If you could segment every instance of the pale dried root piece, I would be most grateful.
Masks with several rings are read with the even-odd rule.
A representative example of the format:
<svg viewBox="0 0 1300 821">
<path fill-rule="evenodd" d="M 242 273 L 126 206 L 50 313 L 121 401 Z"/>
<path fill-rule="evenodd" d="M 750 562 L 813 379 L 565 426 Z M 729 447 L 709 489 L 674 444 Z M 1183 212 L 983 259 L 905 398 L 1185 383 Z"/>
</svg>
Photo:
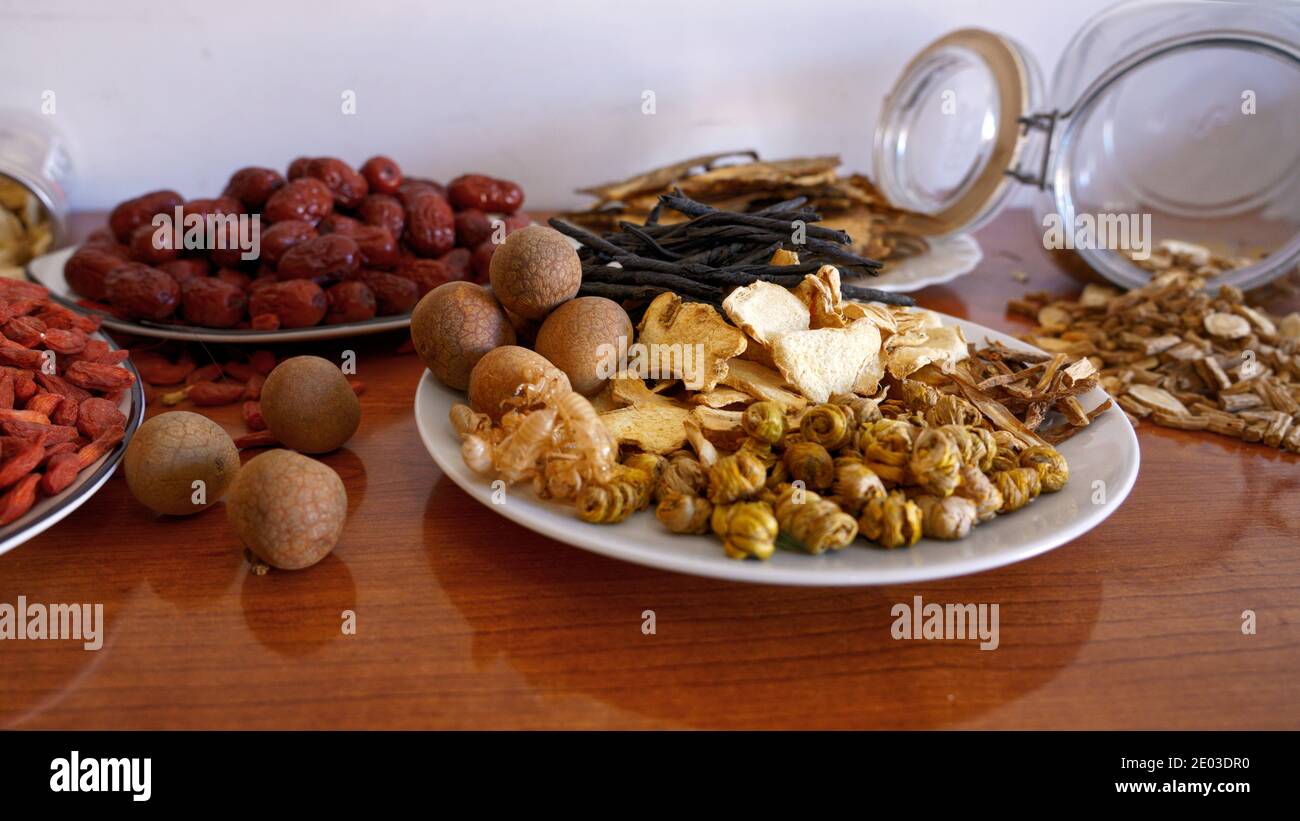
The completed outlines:
<svg viewBox="0 0 1300 821">
<path fill-rule="evenodd" d="M 759 458 L 750 453 L 739 451 L 734 454 L 719 458 L 716 464 L 709 471 L 709 500 L 716 505 L 728 504 L 755 496 L 763 489 L 767 474 L 766 467 Z"/>
<path fill-rule="evenodd" d="M 624 521 L 633 513 L 648 506 L 650 501 L 651 487 L 651 477 L 642 470 L 619 465 L 612 471 L 612 477 L 606 482 L 585 484 L 575 500 L 578 517 L 587 522 L 597 524 L 609 524 Z"/>
<path fill-rule="evenodd" d="M 943 499 L 930 495 L 922 495 L 914 498 L 915 504 L 920 508 L 922 516 L 922 532 L 925 537 L 946 540 L 957 540 L 965 538 L 978 519 L 977 505 L 972 500 L 954 495 Z"/>
<path fill-rule="evenodd" d="M 686 495 L 703 495 L 708 485 L 708 470 L 690 454 L 684 451 L 679 451 L 669 456 L 656 484 L 654 495 L 658 501 L 674 493 Z"/>
<path fill-rule="evenodd" d="M 780 530 L 788 534 L 808 552 L 815 555 L 831 550 L 839 550 L 851 543 L 858 533 L 858 525 L 854 518 L 841 510 L 839 506 L 811 491 L 786 485 L 779 493 L 775 502 L 775 514 Z"/>
<path fill-rule="evenodd" d="M 1041 481 L 1038 471 L 1031 467 L 1019 467 L 993 473 L 991 478 L 1003 498 L 1003 504 L 998 513 L 1008 513 L 1016 511 L 1033 501 L 1041 492 Z"/>
<path fill-rule="evenodd" d="M 681 534 L 702 534 L 708 532 L 714 506 L 709 500 L 703 497 L 678 493 L 669 493 L 660 500 L 655 511 L 656 518 L 671 532 Z"/>
<path fill-rule="evenodd" d="M 710 522 L 712 530 L 723 541 L 724 551 L 729 558 L 744 559 L 752 556 L 761 560 L 769 559 L 774 551 L 779 528 L 771 507 L 766 502 L 756 501 L 714 506 Z"/>
<path fill-rule="evenodd" d="M 916 437 L 909 463 L 909 471 L 915 482 L 931 494 L 942 498 L 952 495 L 960 480 L 959 470 L 962 465 L 961 453 L 953 436 L 943 428 L 926 428 Z"/>
<path fill-rule="evenodd" d="M 1027 449 L 1020 456 L 1020 467 L 1033 467 L 1038 471 L 1042 492 L 1050 493 L 1059 491 L 1068 483 L 1069 473 L 1068 465 L 1064 457 L 1053 447 L 1035 446 Z"/>
<path fill-rule="evenodd" d="M 815 443 L 801 441 L 792 443 L 787 447 L 783 456 L 783 463 L 791 481 L 802 481 L 807 489 L 823 490 L 831 487 L 835 477 L 833 459 L 825 447 Z"/>
<path fill-rule="evenodd" d="M 867 465 L 860 455 L 851 454 L 834 457 L 834 481 L 833 485 L 834 499 L 843 509 L 855 515 L 859 515 L 862 509 L 871 498 L 886 495 L 887 491 L 879 476 Z"/>
<path fill-rule="evenodd" d="M 683 424 L 688 442 L 695 451 L 701 464 L 707 467 L 712 467 L 718 460 L 718 455 L 715 446 L 705 437 L 699 424 L 693 419 L 685 419 Z"/>
<path fill-rule="evenodd" d="M 746 434 L 753 438 L 769 444 L 779 443 L 786 433 L 787 427 L 784 410 L 778 403 L 768 400 L 761 400 L 748 405 L 741 418 L 742 427 Z"/>
<path fill-rule="evenodd" d="M 859 530 L 867 538 L 888 549 L 913 546 L 922 537 L 922 516 L 920 508 L 901 491 L 895 490 L 882 497 L 874 497 L 868 501 L 859 519 Z"/>
<path fill-rule="evenodd" d="M 1001 493 L 988 476 L 976 467 L 968 464 L 963 466 L 960 471 L 961 481 L 953 495 L 968 499 L 975 504 L 978 521 L 983 522 L 992 520 L 1003 506 L 1004 502 Z"/>
<path fill-rule="evenodd" d="M 859 396 L 855 394 L 833 394 L 828 401 L 844 408 L 856 425 L 877 421 L 882 418 L 879 400 Z"/>
<path fill-rule="evenodd" d="M 856 431 L 856 423 L 844 406 L 827 402 L 817 405 L 807 410 L 802 417 L 800 424 L 800 434 L 805 441 L 821 445 L 829 451 L 837 451 L 851 444 Z"/>
</svg>

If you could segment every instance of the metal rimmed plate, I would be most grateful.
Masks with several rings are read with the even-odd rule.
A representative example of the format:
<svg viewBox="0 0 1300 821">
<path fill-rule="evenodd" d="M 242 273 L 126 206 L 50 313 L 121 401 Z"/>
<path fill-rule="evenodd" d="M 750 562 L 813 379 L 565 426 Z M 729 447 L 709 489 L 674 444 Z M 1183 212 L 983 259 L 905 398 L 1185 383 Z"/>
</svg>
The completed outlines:
<svg viewBox="0 0 1300 821">
<path fill-rule="evenodd" d="M 41 256 L 28 263 L 27 272 L 30 279 L 48 288 L 53 299 L 80 312 L 96 314 L 102 318 L 103 326 L 109 329 L 144 337 L 206 342 L 263 344 L 334 339 L 366 335 L 407 328 L 410 323 L 410 314 L 380 318 L 358 322 L 271 331 L 215 329 L 184 325 L 177 325 L 123 320 L 106 313 L 92 310 L 76 303 L 80 297 L 71 289 L 64 276 L 64 265 L 76 249 L 68 248 Z"/>
<path fill-rule="evenodd" d="M 71 485 L 56 496 L 39 498 L 35 504 L 24 516 L 0 529 L 0 554 L 3 554 L 40 534 L 60 521 L 86 502 L 112 475 L 134 433 L 144 419 L 145 399 L 142 384 L 133 365 L 128 360 L 122 364 L 138 378 L 119 404 L 119 408 L 126 417 L 125 436 L 116 448 L 79 473 Z M 118 347 L 112 338 L 101 332 L 90 336 L 106 340 L 114 350 Z"/>
<path fill-rule="evenodd" d="M 465 396 L 440 384 L 426 371 L 418 387 L 414 407 L 419 434 L 437 465 L 474 499 L 532 531 L 602 555 L 663 569 L 709 577 L 757 583 L 821 586 L 860 586 L 919 582 L 974 573 L 1028 559 L 1067 543 L 1097 526 L 1121 505 L 1135 482 L 1139 464 L 1138 440 L 1130 424 L 1118 408 L 1106 412 L 1060 447 L 1070 466 L 1071 480 L 1061 492 L 1043 495 L 1025 509 L 978 526 L 968 538 L 953 543 L 924 539 L 911 549 L 883 550 L 861 539 L 834 554 L 813 556 L 779 550 L 767 563 L 726 559 L 719 542 L 711 536 L 676 536 L 663 529 L 653 515 L 645 511 L 616 526 L 591 525 L 578 520 L 570 506 L 538 500 L 526 486 L 509 489 L 502 504 L 493 504 L 491 483 L 464 466 L 459 441 L 448 420 L 449 408 Z M 971 342 L 998 341 L 1012 348 L 1033 350 L 1017 339 L 970 322 L 944 316 L 945 324 L 958 324 Z M 1080 399 L 1090 409 L 1106 399 L 1105 392 L 1095 389 Z"/>
</svg>

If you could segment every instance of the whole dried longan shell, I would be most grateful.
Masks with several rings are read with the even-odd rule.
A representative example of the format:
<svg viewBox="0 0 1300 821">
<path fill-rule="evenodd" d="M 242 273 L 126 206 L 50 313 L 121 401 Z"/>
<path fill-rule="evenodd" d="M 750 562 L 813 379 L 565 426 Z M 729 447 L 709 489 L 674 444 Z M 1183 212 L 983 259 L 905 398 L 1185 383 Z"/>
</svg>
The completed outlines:
<svg viewBox="0 0 1300 821">
<path fill-rule="evenodd" d="M 489 351 L 499 346 L 515 344 L 515 331 L 501 306 L 487 290 L 474 283 L 457 281 L 442 284 L 425 295 L 416 306 L 411 317 L 411 338 L 417 353 L 434 376 L 449 387 L 461 391 L 468 389 L 472 368 Z"/>
<path fill-rule="evenodd" d="M 492 255 L 489 273 L 493 294 L 507 310 L 527 319 L 541 319 L 554 308 L 575 296 L 581 284 L 582 276 L 581 262 L 574 248 L 562 234 L 547 226 L 531 225 L 511 233 Z"/>
<path fill-rule="evenodd" d="M 347 493 L 339 475 L 323 463 L 289 450 L 275 449 L 258 455 L 243 466 L 226 502 L 228 520 L 245 546 L 266 564 L 283 569 L 301 569 L 317 563 L 335 547 L 342 532 L 347 512 Z"/>
<path fill-rule="evenodd" d="M 221 426 L 201 414 L 184 411 L 170 411 L 153 417 L 142 424 L 128 444 L 123 459 L 123 470 L 130 491 L 141 504 L 158 513 L 181 516 L 196 513 L 209 507 L 221 498 L 240 470 L 239 453 L 232 439 Z M 203 485 L 196 488 L 195 481 L 201 481 Z"/>
<path fill-rule="evenodd" d="M 620 338 L 626 339 L 624 345 L 630 345 L 633 337 L 633 325 L 622 307 L 611 300 L 601 297 L 589 296 L 572 299 L 552 311 L 542 325 L 537 335 L 535 350 L 567 374 L 574 391 L 590 397 L 606 384 L 607 378 L 598 374 L 603 356 L 618 352 Z"/>
<path fill-rule="evenodd" d="M 269 431 L 284 446 L 306 453 L 323 453 L 337 449 L 347 442 L 359 427 L 361 403 L 338 365 L 319 357 L 311 356 L 296 356 L 281 362 L 267 377 L 261 391 L 260 406 Z"/>
<path fill-rule="evenodd" d="M 564 391 L 569 389 L 568 377 L 544 357 L 533 351 L 517 346 L 503 346 L 490 351 L 480 359 L 471 373 L 468 395 L 471 407 L 475 410 L 487 414 L 495 420 L 500 418 L 503 411 L 503 402 L 515 395 L 522 385 L 544 375 L 557 383 Z"/>
</svg>

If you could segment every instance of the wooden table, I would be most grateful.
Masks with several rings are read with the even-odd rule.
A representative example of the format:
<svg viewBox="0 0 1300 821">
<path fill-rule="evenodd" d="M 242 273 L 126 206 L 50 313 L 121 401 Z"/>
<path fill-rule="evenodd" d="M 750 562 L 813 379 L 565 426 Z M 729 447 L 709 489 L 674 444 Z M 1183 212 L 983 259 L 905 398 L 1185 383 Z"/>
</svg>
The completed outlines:
<svg viewBox="0 0 1300 821">
<path fill-rule="evenodd" d="M 602 558 L 535 535 L 472 501 L 435 467 L 418 438 L 410 407 L 423 367 L 416 357 L 396 355 L 399 335 L 355 341 L 364 393 L 362 427 L 346 449 L 323 458 L 347 483 L 351 515 L 337 551 L 311 570 L 252 576 L 219 506 L 189 519 L 156 519 L 132 500 L 119 474 L 69 519 L 0 559 L 0 601 L 103 602 L 108 629 L 102 650 L 88 652 L 73 642 L 0 642 L 0 726 L 24 728 L 649 728 L 1300 727 L 1300 466 L 1296 457 L 1210 435 L 1194 435 L 1142 426 L 1142 473 L 1124 507 L 1090 534 L 1038 558 L 984 574 L 930 584 L 850 590 L 752 586 L 677 575 Z M 1013 211 L 980 232 L 985 258 L 978 273 L 917 294 L 923 305 L 1013 332 L 1026 327 L 1003 311 L 1007 299 L 1029 290 L 1077 291 L 1083 276 L 1048 256 L 1028 215 Z M 890 607 L 920 594 L 928 602 L 999 603 L 1002 646 L 991 653 L 970 642 L 913 642 L 892 640 Z M 235 434 L 243 430 L 234 407 L 212 414 Z M 1257 635 L 1242 635 L 1242 612 L 1257 613 Z M 644 610 L 656 611 L 657 633 L 642 634 Z M 340 630 L 347 609 L 356 612 L 356 636 Z M 334 357 L 345 345 L 331 343 L 316 352 Z M 1271 306 L 1280 311 L 1297 308 L 1292 297 Z"/>
</svg>

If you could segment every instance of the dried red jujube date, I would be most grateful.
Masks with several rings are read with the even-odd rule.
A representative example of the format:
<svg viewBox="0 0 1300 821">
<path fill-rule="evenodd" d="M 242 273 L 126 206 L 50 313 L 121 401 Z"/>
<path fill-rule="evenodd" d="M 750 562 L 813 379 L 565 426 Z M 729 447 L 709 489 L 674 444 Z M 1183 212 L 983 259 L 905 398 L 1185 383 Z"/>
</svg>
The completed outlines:
<svg viewBox="0 0 1300 821">
<path fill-rule="evenodd" d="M 351 209 L 357 207 L 370 191 L 365 177 L 341 160 L 333 157 L 323 157 L 310 160 L 305 170 L 308 177 L 317 179 L 324 183 L 332 193 L 334 203 L 340 207 Z"/>
<path fill-rule="evenodd" d="M 396 162 L 387 156 L 379 155 L 367 160 L 361 168 L 361 173 L 365 178 L 371 191 L 384 194 L 393 194 L 397 192 L 401 185 L 403 178 L 400 168 Z"/>
<path fill-rule="evenodd" d="M 180 302 L 180 289 L 177 281 L 164 271 L 139 263 L 126 263 L 109 274 L 105 282 L 108 302 L 129 318 L 158 320 L 166 318 L 174 313 Z"/>
<path fill-rule="evenodd" d="M 250 211 L 259 211 L 265 204 L 270 195 L 287 183 L 285 177 L 273 169 L 258 167 L 247 167 L 234 172 L 222 194 L 238 200 Z"/>
<path fill-rule="evenodd" d="M 155 266 L 175 260 L 180 256 L 180 237 L 176 231 L 168 226 L 155 226 L 151 224 L 144 224 L 137 227 L 132 234 L 129 244 L 132 260 Z"/>
<path fill-rule="evenodd" d="M 449 251 L 455 244 L 455 233 L 454 214 L 447 200 L 434 192 L 426 190 L 410 198 L 407 208 L 407 223 L 405 229 L 404 239 L 417 254 L 428 257 L 437 257 Z"/>
<path fill-rule="evenodd" d="M 286 176 L 289 182 L 306 176 L 308 165 L 312 159 L 308 157 L 296 157 L 290 164 L 287 169 Z"/>
<path fill-rule="evenodd" d="M 388 272 L 364 269 L 358 273 L 358 279 L 366 284 L 374 294 L 379 315 L 397 315 L 410 312 L 419 298 L 418 287 L 412 280 Z"/>
<path fill-rule="evenodd" d="M 498 246 L 489 240 L 478 245 L 474 250 L 471 257 L 471 268 L 473 281 L 483 285 L 489 281 L 490 265 L 492 256 Z"/>
<path fill-rule="evenodd" d="M 352 280 L 333 285 L 327 291 L 328 307 L 325 320 L 326 324 L 335 324 L 368 320 L 374 318 L 377 312 L 377 303 L 374 293 L 364 282 Z"/>
<path fill-rule="evenodd" d="M 230 196 L 222 196 L 214 198 L 201 198 L 188 201 L 184 203 L 182 213 L 184 218 L 196 215 L 201 217 L 238 215 L 244 213 L 244 208 L 240 201 Z M 183 230 L 183 226 L 178 226 L 178 230 Z"/>
<path fill-rule="evenodd" d="M 439 257 L 437 261 L 442 263 L 447 269 L 449 281 L 455 281 L 468 279 L 473 275 L 471 262 L 472 254 L 472 249 L 458 247 Z"/>
<path fill-rule="evenodd" d="M 212 269 L 210 264 L 206 259 L 195 257 L 172 260 L 156 266 L 173 277 L 178 283 L 182 283 L 186 280 L 196 278 L 207 278 L 211 273 Z"/>
<path fill-rule="evenodd" d="M 387 228 L 394 237 L 399 238 L 403 235 L 406 220 L 404 207 L 399 200 L 395 197 L 384 194 L 371 194 L 364 199 L 358 211 L 361 221 L 369 225 L 375 225 Z"/>
<path fill-rule="evenodd" d="M 418 296 L 422 296 L 429 291 L 451 280 L 450 272 L 445 264 L 438 260 L 418 258 L 404 258 L 398 264 L 394 273 L 415 283 L 417 287 Z"/>
<path fill-rule="evenodd" d="M 314 226 L 325 216 L 333 211 L 334 195 L 326 184 L 319 180 L 311 177 L 304 177 L 289 182 L 270 196 L 262 212 L 262 217 L 274 223 L 291 220 L 306 222 Z"/>
<path fill-rule="evenodd" d="M 140 225 L 150 223 L 155 215 L 164 213 L 172 214 L 177 206 L 183 205 L 184 200 L 179 193 L 169 190 L 161 190 L 148 193 L 121 203 L 112 210 L 109 217 L 109 226 L 113 235 L 119 243 L 127 243 L 135 229 Z"/>
<path fill-rule="evenodd" d="M 318 231 L 322 234 L 337 233 L 351 236 L 363 223 L 358 220 L 348 216 L 336 213 L 332 213 L 321 220 L 317 227 Z"/>
<path fill-rule="evenodd" d="M 361 251 L 356 241 L 350 237 L 342 234 L 327 234 L 301 243 L 289 249 L 281 258 L 276 270 L 277 275 L 281 280 L 296 279 L 334 280 L 350 278 L 361 266 Z"/>
<path fill-rule="evenodd" d="M 309 327 L 319 324 L 324 317 L 327 309 L 327 300 L 323 290 L 315 283 L 307 279 L 296 279 L 266 285 L 252 290 L 249 302 L 249 312 L 253 319 L 253 325 L 257 328 L 260 318 L 272 314 L 278 321 L 276 327 L 291 328 Z M 262 319 L 262 326 L 267 322 Z"/>
<path fill-rule="evenodd" d="M 397 241 L 387 229 L 379 226 L 359 225 L 350 236 L 359 246 L 362 265 L 369 268 L 389 269 L 398 263 L 399 251 Z"/>
<path fill-rule="evenodd" d="M 83 247 L 74 253 L 65 264 L 64 274 L 67 281 L 74 291 L 89 299 L 102 302 L 107 300 L 106 278 L 111 271 L 126 264 L 124 260 L 114 255 L 98 249 Z"/>
<path fill-rule="evenodd" d="M 457 246 L 472 249 L 491 238 L 493 231 L 493 225 L 487 214 L 476 208 L 470 208 L 455 212 L 454 220 Z"/>
<path fill-rule="evenodd" d="M 522 188 L 513 182 L 494 178 L 480 174 L 468 174 L 455 179 L 447 186 L 447 196 L 456 209 L 467 209 L 474 208 L 487 212 L 512 213 L 522 206 L 524 199 Z"/>
<path fill-rule="evenodd" d="M 261 232 L 260 245 L 260 256 L 263 261 L 273 266 L 277 265 L 285 252 L 296 245 L 319 236 L 318 230 L 311 223 L 299 220 L 288 220 L 275 223 Z"/>
<path fill-rule="evenodd" d="M 247 295 L 243 289 L 222 279 L 212 278 L 195 278 L 182 283 L 181 313 L 187 322 L 195 325 L 217 328 L 231 328 L 243 320 L 248 300 Z"/>
</svg>

